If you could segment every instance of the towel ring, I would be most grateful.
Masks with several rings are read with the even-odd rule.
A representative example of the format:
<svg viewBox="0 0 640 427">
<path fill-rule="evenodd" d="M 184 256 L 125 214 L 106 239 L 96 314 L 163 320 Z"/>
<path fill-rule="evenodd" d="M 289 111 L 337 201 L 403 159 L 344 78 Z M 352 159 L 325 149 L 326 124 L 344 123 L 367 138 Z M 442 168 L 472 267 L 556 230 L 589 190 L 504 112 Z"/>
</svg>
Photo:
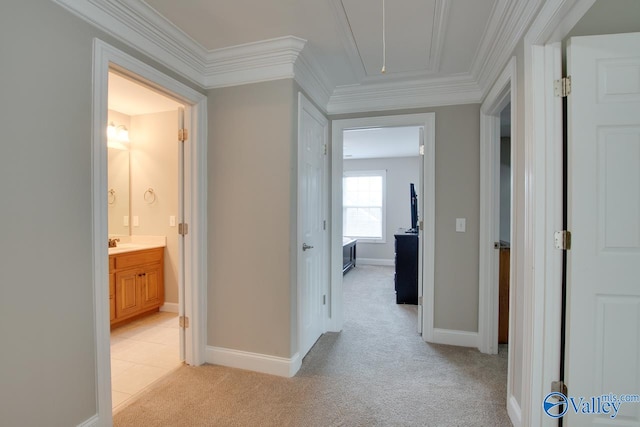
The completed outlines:
<svg viewBox="0 0 640 427">
<path fill-rule="evenodd" d="M 116 199 L 116 193 L 114 189 L 109 189 L 108 192 L 108 204 L 111 205 L 115 203 Z"/>
<path fill-rule="evenodd" d="M 150 188 L 146 190 L 143 196 L 145 202 L 149 204 L 150 204 L 154 203 L 156 199 L 156 195 L 153 189 L 151 188 Z"/>
</svg>

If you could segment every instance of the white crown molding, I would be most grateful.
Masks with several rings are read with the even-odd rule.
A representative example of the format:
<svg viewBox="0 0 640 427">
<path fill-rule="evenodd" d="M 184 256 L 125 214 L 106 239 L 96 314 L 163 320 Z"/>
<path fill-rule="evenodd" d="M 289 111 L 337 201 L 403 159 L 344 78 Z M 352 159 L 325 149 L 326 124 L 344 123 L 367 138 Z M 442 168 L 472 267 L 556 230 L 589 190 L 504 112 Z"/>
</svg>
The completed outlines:
<svg viewBox="0 0 640 427">
<path fill-rule="evenodd" d="M 208 89 L 220 87 L 239 85 L 295 77 L 294 65 L 306 43 L 306 40 L 291 36 L 277 38 L 209 51 L 205 58 L 204 86 Z"/>
<path fill-rule="evenodd" d="M 52 0 L 72 13 L 117 39 L 137 49 L 195 83 L 204 86 L 203 81 L 205 65 L 202 59 L 207 50 L 200 45 L 143 2 L 125 2 L 121 0 Z"/>
<path fill-rule="evenodd" d="M 350 30 L 341 0 L 331 0 L 344 47 L 350 60 L 352 71 L 362 84 L 335 88 L 321 65 L 303 39 L 291 36 L 209 51 L 141 0 L 52 0 L 89 23 L 146 55 L 205 89 L 253 83 L 288 78 L 295 79 L 313 100 L 331 114 L 351 112 L 392 110 L 480 102 L 488 87 L 499 74 L 538 9 L 541 0 L 526 1 L 497 0 L 489 23 L 474 59 L 471 73 L 450 78 L 429 78 L 423 74 L 407 73 L 386 76 L 385 82 L 376 76 L 367 77 Z M 449 13 L 449 0 L 437 0 L 434 24 L 438 30 L 434 36 L 430 58 L 431 71 L 437 71 L 444 43 L 444 33 Z"/>
<path fill-rule="evenodd" d="M 483 62 L 476 59 L 472 72 L 481 88 L 486 93 L 505 67 L 511 56 L 518 42 L 524 35 L 534 18 L 541 4 L 541 0 L 529 0 L 512 3 L 507 0 L 500 0 L 503 2 L 496 6 L 501 8 L 501 13 L 495 15 L 505 15 L 503 19 L 490 21 L 490 25 L 485 34 L 491 34 L 487 44 L 483 39 L 483 47 L 478 58 L 484 58 Z M 505 1 L 512 7 L 506 8 Z"/>
<path fill-rule="evenodd" d="M 332 114 L 339 114 L 372 111 L 379 111 L 476 103 L 481 102 L 482 91 L 471 75 L 466 74 L 449 78 L 417 80 L 376 84 L 367 84 L 338 87 L 334 90 L 327 107 L 327 113 Z"/>
</svg>

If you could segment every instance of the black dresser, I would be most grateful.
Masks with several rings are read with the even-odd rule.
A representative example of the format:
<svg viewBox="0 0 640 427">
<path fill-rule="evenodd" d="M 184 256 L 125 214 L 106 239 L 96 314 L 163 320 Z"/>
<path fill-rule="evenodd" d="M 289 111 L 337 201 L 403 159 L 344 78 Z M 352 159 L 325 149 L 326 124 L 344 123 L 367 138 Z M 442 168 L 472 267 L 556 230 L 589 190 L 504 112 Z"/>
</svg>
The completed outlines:
<svg viewBox="0 0 640 427">
<path fill-rule="evenodd" d="M 395 279 L 396 303 L 413 304 L 418 305 L 418 242 L 419 238 L 417 233 L 407 233 L 404 229 L 400 229 L 395 235 Z"/>
</svg>

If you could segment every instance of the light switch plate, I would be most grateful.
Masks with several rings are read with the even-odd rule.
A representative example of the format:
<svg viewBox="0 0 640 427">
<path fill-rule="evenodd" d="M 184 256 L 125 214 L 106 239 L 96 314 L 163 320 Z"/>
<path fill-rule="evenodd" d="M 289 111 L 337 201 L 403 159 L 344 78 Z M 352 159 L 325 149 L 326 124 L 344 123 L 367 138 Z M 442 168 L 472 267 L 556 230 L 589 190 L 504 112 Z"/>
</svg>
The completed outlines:
<svg viewBox="0 0 640 427">
<path fill-rule="evenodd" d="M 124 227 L 128 227 L 129 225 L 129 217 L 130 216 L 127 215 L 123 216 L 123 225 Z"/>
<path fill-rule="evenodd" d="M 137 216 L 133 216 L 133 225 L 134 227 L 138 227 L 139 225 L 139 217 Z"/>
<path fill-rule="evenodd" d="M 456 218 L 456 232 L 466 232 L 466 218 Z"/>
<path fill-rule="evenodd" d="M 174 227 L 176 226 L 176 217 L 172 215 L 169 218 L 169 226 Z"/>
</svg>

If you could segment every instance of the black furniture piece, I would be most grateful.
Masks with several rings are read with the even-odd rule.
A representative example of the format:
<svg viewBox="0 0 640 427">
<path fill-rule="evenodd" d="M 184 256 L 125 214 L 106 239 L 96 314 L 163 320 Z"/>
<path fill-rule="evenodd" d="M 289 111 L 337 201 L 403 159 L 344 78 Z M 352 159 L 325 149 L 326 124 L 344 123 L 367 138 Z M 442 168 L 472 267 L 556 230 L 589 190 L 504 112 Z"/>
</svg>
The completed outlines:
<svg viewBox="0 0 640 427">
<path fill-rule="evenodd" d="M 357 240 L 343 237 L 343 275 L 351 269 L 356 266 L 356 248 Z"/>
<path fill-rule="evenodd" d="M 415 232 L 408 232 L 401 228 L 395 235 L 395 279 L 396 303 L 401 304 L 418 304 L 418 234 Z"/>
</svg>

